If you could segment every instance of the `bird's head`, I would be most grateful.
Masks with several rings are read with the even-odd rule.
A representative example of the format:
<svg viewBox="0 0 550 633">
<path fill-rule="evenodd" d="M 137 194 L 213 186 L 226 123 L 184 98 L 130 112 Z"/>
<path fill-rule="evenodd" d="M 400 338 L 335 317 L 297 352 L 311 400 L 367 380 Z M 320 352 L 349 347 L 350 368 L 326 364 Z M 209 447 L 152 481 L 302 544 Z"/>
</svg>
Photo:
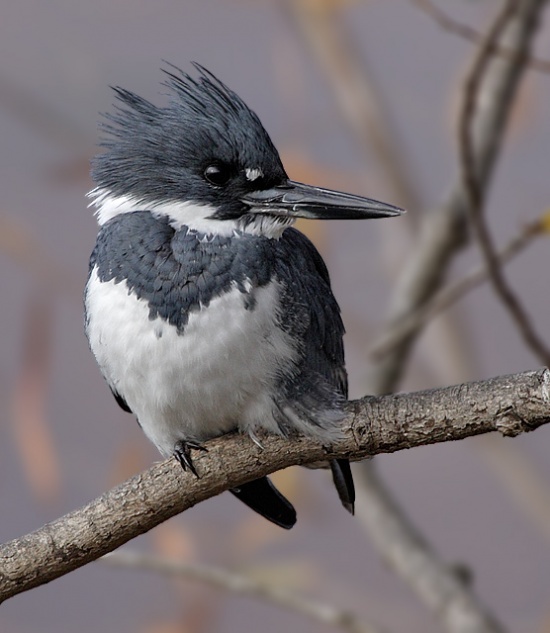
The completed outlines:
<svg viewBox="0 0 550 633">
<path fill-rule="evenodd" d="M 100 225 L 119 214 L 146 209 L 168 216 L 175 227 L 185 225 L 205 233 L 230 234 L 236 229 L 276 237 L 298 217 L 323 219 L 372 218 L 398 215 L 402 212 L 399 208 L 370 199 L 297 183 L 289 180 L 277 151 L 256 114 L 234 93 L 203 67 L 196 64 L 197 78 L 171 67 L 164 85 L 170 89 L 170 101 L 165 107 L 159 107 L 122 88 L 115 88 L 118 104 L 102 125 L 105 136 L 101 144 L 105 151 L 92 161 L 92 174 L 96 187 L 90 194 L 97 208 Z"/>
</svg>

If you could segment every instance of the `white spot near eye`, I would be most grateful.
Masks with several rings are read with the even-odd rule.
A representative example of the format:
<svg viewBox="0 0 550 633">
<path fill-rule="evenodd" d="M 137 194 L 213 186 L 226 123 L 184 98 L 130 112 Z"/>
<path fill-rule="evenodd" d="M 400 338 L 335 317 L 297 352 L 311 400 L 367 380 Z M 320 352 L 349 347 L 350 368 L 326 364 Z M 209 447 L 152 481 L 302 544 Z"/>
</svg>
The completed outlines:
<svg viewBox="0 0 550 633">
<path fill-rule="evenodd" d="M 247 168 L 245 171 L 246 178 L 250 181 L 253 181 L 263 176 L 263 171 L 259 168 Z"/>
</svg>

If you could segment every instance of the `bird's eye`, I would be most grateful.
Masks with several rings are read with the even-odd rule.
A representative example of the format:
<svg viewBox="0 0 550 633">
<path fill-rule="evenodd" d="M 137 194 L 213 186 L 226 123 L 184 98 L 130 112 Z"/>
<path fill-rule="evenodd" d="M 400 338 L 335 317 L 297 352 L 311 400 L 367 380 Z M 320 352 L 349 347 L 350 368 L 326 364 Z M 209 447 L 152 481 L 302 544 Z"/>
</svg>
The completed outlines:
<svg viewBox="0 0 550 633">
<path fill-rule="evenodd" d="M 218 186 L 222 186 L 226 184 L 229 180 L 231 176 L 231 171 L 228 165 L 220 164 L 212 164 L 206 168 L 204 172 L 204 176 L 207 181 L 213 185 Z"/>
</svg>

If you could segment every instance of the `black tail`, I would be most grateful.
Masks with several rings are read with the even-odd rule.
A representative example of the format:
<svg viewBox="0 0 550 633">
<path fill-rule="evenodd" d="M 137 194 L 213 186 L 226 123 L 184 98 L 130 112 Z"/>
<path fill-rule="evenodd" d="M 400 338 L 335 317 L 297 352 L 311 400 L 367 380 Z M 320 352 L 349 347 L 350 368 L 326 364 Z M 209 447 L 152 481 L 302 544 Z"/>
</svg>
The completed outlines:
<svg viewBox="0 0 550 633">
<path fill-rule="evenodd" d="M 296 511 L 292 505 L 275 487 L 267 477 L 252 481 L 241 486 L 230 490 L 234 495 L 253 510 L 268 520 L 283 528 L 288 529 L 292 528 L 296 522 Z"/>
<path fill-rule="evenodd" d="M 342 504 L 352 515 L 354 514 L 355 492 L 354 484 L 350 466 L 349 460 L 345 459 L 330 460 L 330 465 L 335 486 Z"/>
</svg>

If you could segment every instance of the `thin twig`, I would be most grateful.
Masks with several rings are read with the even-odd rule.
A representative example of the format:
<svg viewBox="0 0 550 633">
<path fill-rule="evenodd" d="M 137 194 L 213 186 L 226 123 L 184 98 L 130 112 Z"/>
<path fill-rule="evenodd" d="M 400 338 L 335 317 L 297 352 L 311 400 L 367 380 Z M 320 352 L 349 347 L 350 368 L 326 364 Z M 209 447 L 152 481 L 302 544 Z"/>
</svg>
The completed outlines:
<svg viewBox="0 0 550 633">
<path fill-rule="evenodd" d="M 419 240 L 396 287 L 390 308 L 387 326 L 388 331 L 409 314 L 428 302 L 441 286 L 450 265 L 457 253 L 468 242 L 467 223 L 469 200 L 462 177 L 459 176 L 448 198 L 437 211 L 428 215 L 423 222 Z M 472 130 L 475 134 L 472 140 L 479 187 L 486 191 L 497 159 L 507 120 L 519 82 L 525 70 L 525 64 L 518 63 L 517 58 L 525 60 L 541 14 L 545 5 L 545 0 L 526 0 L 517 4 L 518 11 L 507 30 L 509 36 L 508 47 L 518 52 L 514 60 L 507 58 L 494 59 L 484 76 L 480 89 L 483 93 L 483 99 L 478 102 L 472 123 Z M 404 371 L 414 343 L 420 332 L 420 327 L 408 335 L 375 366 L 370 380 L 369 391 L 376 393 L 385 393 L 395 390 Z M 477 56 L 471 67 L 477 64 Z"/>
<path fill-rule="evenodd" d="M 483 206 L 485 190 L 480 185 L 477 170 L 477 158 L 472 139 L 471 130 L 482 83 L 492 57 L 493 51 L 503 32 L 516 12 L 517 0 L 507 0 L 481 44 L 474 61 L 465 81 L 463 106 L 459 119 L 459 157 L 462 170 L 462 180 L 468 197 L 469 207 L 474 207 L 477 212 Z M 523 65 L 525 53 L 515 50 L 515 57 L 509 59 L 511 64 Z"/>
<path fill-rule="evenodd" d="M 0 546 L 0 601 L 53 580 L 102 556 L 175 515 L 212 496 L 291 465 L 306 464 L 337 458 L 362 459 L 366 456 L 496 431 L 511 437 L 550 422 L 550 371 L 545 369 L 429 391 L 366 398 L 348 403 L 347 425 L 342 440 L 328 447 L 310 438 L 302 437 L 292 439 L 273 436 L 262 437 L 262 450 L 246 436 L 236 434 L 215 439 L 208 443 L 208 452 L 197 455 L 195 461 L 201 479 L 182 471 L 175 459 L 167 459 L 109 491 L 83 508 L 62 517 L 29 534 Z"/>
<path fill-rule="evenodd" d="M 475 44 L 479 44 L 484 40 L 484 35 L 473 28 L 451 17 L 440 8 L 435 5 L 431 0 L 409 0 L 421 10 L 428 15 L 443 29 Z M 529 56 L 527 63 L 532 69 L 544 73 L 550 73 L 550 61 L 533 56 Z M 495 44 L 491 52 L 503 57 L 512 58 L 515 53 L 512 49 Z"/>
<path fill-rule="evenodd" d="M 505 27 L 516 12 L 518 5 L 517 0 L 508 0 L 491 29 L 477 56 L 477 62 L 472 68 L 465 81 L 463 105 L 459 119 L 459 139 L 460 161 L 464 186 L 469 202 L 467 206 L 469 218 L 486 264 L 490 279 L 497 295 L 509 313 L 526 344 L 543 363 L 550 364 L 550 350 L 535 330 L 526 311 L 507 281 L 502 268 L 483 214 L 484 200 L 484 190 L 480 183 L 480 179 L 472 137 L 472 128 L 480 92 L 480 86 L 492 56 L 492 51 L 499 40 Z M 524 49 L 516 51 L 516 56 L 509 61 L 520 66 L 524 66 L 528 52 Z"/>
<path fill-rule="evenodd" d="M 489 273 L 486 265 L 482 264 L 465 274 L 462 278 L 450 283 L 439 291 L 428 303 L 421 306 L 396 323 L 392 329 L 385 332 L 384 336 L 375 341 L 370 348 L 369 352 L 372 358 L 376 359 L 381 357 L 400 344 L 407 337 L 417 333 L 433 318 L 456 303 L 472 290 L 478 287 L 489 279 Z M 511 239 L 497 254 L 500 265 L 507 264 L 524 250 L 537 237 L 545 233 L 546 229 L 543 220 L 539 218 L 525 225 L 518 234 Z"/>
<path fill-rule="evenodd" d="M 467 225 L 469 200 L 462 177 L 459 177 L 446 201 L 437 212 L 425 217 L 418 243 L 397 285 L 392 303 L 387 327 L 389 331 L 404 318 L 431 300 L 442 284 L 447 270 L 457 253 L 468 242 Z M 525 67 L 508 58 L 495 58 L 482 81 L 483 98 L 475 112 L 472 129 L 475 133 L 472 140 L 479 187 L 486 192 L 496 162 L 511 106 Z M 404 336 L 375 367 L 370 380 L 370 390 L 376 393 L 386 393 L 395 389 L 405 368 L 413 346 L 422 328 L 419 327 Z M 519 10 L 507 27 L 508 45 L 511 50 L 528 51 L 538 19 L 544 8 L 544 0 L 528 0 L 519 4 Z M 453 633 L 477 633 L 494 631 L 494 618 L 487 617 L 487 610 L 471 601 L 462 611 L 466 617 L 460 618 L 460 608 L 456 618 L 444 618 L 442 622 Z M 408 550 L 411 573 L 401 573 L 411 586 L 430 606 L 438 603 L 437 586 L 431 596 L 425 597 L 424 591 L 427 585 L 417 580 L 414 572 L 415 550 L 412 545 L 419 534 L 407 520 L 396 521 L 403 535 L 400 545 L 404 551 Z M 360 471 L 362 481 L 357 482 L 359 488 L 364 485 L 370 488 L 373 502 L 388 522 L 400 517 L 394 513 L 385 514 L 387 506 L 384 498 L 376 497 L 380 482 L 375 469 L 365 464 Z M 361 512 L 364 524 L 377 542 L 385 558 L 399 566 L 397 545 L 377 536 L 381 521 L 371 521 Z M 436 577 L 441 574 L 443 585 L 457 581 L 450 568 L 445 575 L 445 567 L 435 552 L 426 548 L 423 553 L 422 560 L 429 573 Z M 473 621 L 468 615 L 474 609 Z M 477 63 L 477 57 L 473 62 L 473 68 Z"/>
<path fill-rule="evenodd" d="M 313 600 L 278 586 L 258 580 L 248 575 L 209 565 L 183 562 L 130 551 L 121 551 L 108 554 L 99 560 L 110 565 L 127 568 L 153 571 L 161 574 L 199 581 L 235 594 L 253 597 L 306 616 L 320 623 L 340 629 L 349 633 L 385 633 L 386 630 L 375 624 L 366 622 L 350 611 L 336 607 L 327 603 Z"/>
</svg>

